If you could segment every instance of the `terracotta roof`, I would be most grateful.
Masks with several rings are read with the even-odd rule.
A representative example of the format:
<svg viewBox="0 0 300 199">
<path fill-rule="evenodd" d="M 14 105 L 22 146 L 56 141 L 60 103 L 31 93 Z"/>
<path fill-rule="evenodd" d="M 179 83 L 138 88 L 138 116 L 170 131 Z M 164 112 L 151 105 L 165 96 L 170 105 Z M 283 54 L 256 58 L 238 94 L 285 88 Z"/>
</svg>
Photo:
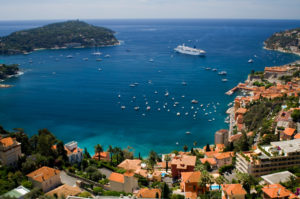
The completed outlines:
<svg viewBox="0 0 300 199">
<path fill-rule="evenodd" d="M 44 166 L 45 167 L 42 167 L 34 171 L 27 175 L 27 177 L 28 177 L 36 181 L 41 182 L 45 181 L 53 177 L 54 176 L 59 175 L 60 171 L 59 170 Z"/>
<path fill-rule="evenodd" d="M 45 193 L 47 194 L 45 195 L 54 196 L 55 193 L 58 197 L 65 196 L 77 196 L 80 192 L 81 194 L 81 189 L 79 187 L 75 187 L 65 184 L 61 186 L 60 186 L 53 190 L 48 192 L 49 193 Z"/>
<path fill-rule="evenodd" d="M 300 133 L 297 133 L 294 137 L 294 139 L 300 139 Z"/>
<path fill-rule="evenodd" d="M 247 109 L 245 108 L 240 108 L 235 112 L 238 114 L 245 114 L 247 111 Z"/>
<path fill-rule="evenodd" d="M 110 157 L 110 153 L 108 152 L 100 152 L 100 159 L 109 159 Z M 91 158 L 95 159 L 99 159 L 99 153 L 97 153 Z"/>
<path fill-rule="evenodd" d="M 222 190 L 228 195 L 246 195 L 247 193 L 244 189 L 241 184 L 226 184 L 222 185 Z"/>
<path fill-rule="evenodd" d="M 139 190 L 137 194 L 137 197 L 140 198 L 157 198 L 157 193 L 160 199 L 161 197 L 161 190 L 159 189 L 155 189 L 143 188 Z"/>
<path fill-rule="evenodd" d="M 209 152 L 205 152 L 205 156 L 208 158 L 213 158 L 216 153 L 219 153 L 216 151 L 207 151 Z"/>
<path fill-rule="evenodd" d="M 187 169 L 187 166 L 195 166 L 196 162 L 196 156 L 192 156 L 184 155 L 183 156 L 178 158 L 174 158 L 171 163 L 171 165 L 176 165 L 177 169 Z"/>
<path fill-rule="evenodd" d="M 135 169 L 135 174 L 141 175 L 142 176 L 146 178 L 147 178 L 148 172 L 147 174 L 147 170 L 143 169 L 137 169 L 136 171 Z"/>
<path fill-rule="evenodd" d="M 117 166 L 120 168 L 124 168 L 122 169 L 134 171 L 138 169 L 140 169 L 141 161 L 142 160 L 136 159 L 133 160 L 127 159 L 125 160 Z"/>
<path fill-rule="evenodd" d="M 197 193 L 195 192 L 186 192 L 185 194 L 185 198 L 190 199 L 196 199 L 197 197 Z"/>
<path fill-rule="evenodd" d="M 283 133 L 289 136 L 292 136 L 296 130 L 293 128 L 285 128 L 285 131 L 284 129 Z"/>
<path fill-rule="evenodd" d="M 109 178 L 110 181 L 119 182 L 120 183 L 124 183 L 124 175 L 119 173 L 114 172 L 112 173 L 111 174 Z"/>
<path fill-rule="evenodd" d="M 131 172 L 128 171 L 124 173 L 124 176 L 131 177 L 135 175 L 133 174 L 135 173 Z"/>
<path fill-rule="evenodd" d="M 4 147 L 8 147 L 14 144 L 14 139 L 10 137 L 8 137 L 0 139 L 1 146 L 2 144 Z"/>
<path fill-rule="evenodd" d="M 215 159 L 213 158 L 201 158 L 200 160 L 202 164 L 205 164 L 207 162 L 211 165 L 216 165 L 217 164 Z"/>
<path fill-rule="evenodd" d="M 249 137 L 253 136 L 254 133 L 255 132 L 251 131 L 247 133 L 248 138 Z"/>
<path fill-rule="evenodd" d="M 263 192 L 271 198 L 284 198 L 282 197 L 296 198 L 295 194 L 294 194 L 290 191 L 288 190 L 280 184 L 271 184 L 273 185 L 268 185 L 263 187 L 262 190 Z"/>
<path fill-rule="evenodd" d="M 64 148 L 67 153 L 67 155 L 75 154 L 79 152 L 82 152 L 84 150 L 82 149 L 81 149 L 78 147 L 73 150 L 69 150 L 65 145 Z M 52 147 L 53 150 L 56 150 L 57 148 L 56 144 L 55 146 L 54 144 Z"/>
<path fill-rule="evenodd" d="M 228 130 L 224 129 L 221 129 L 216 132 L 217 133 L 222 133 L 220 134 L 228 133 Z"/>
<path fill-rule="evenodd" d="M 219 151 L 217 152 L 222 151 L 225 149 L 225 145 L 223 144 L 216 144 L 216 148 L 215 151 Z"/>
<path fill-rule="evenodd" d="M 157 166 L 158 166 L 164 169 L 166 168 L 166 162 L 157 162 Z M 169 161 L 168 164 L 168 168 L 172 167 L 171 166 L 171 161 Z"/>
<path fill-rule="evenodd" d="M 224 159 L 228 158 L 233 157 L 233 152 L 225 152 L 221 153 L 216 153 L 214 156 L 215 158 L 221 160 L 219 159 Z"/>
<path fill-rule="evenodd" d="M 201 175 L 201 172 L 199 171 L 196 171 L 192 172 L 182 172 L 181 175 L 181 179 L 183 183 L 198 183 L 200 179 Z"/>
</svg>

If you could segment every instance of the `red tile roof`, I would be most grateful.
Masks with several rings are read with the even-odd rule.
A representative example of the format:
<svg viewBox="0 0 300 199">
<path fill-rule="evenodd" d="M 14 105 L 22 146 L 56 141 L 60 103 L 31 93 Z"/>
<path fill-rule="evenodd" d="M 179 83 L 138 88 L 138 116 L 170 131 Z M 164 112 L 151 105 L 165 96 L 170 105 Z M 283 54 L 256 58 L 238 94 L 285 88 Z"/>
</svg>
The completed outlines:
<svg viewBox="0 0 300 199">
<path fill-rule="evenodd" d="M 34 171 L 27 175 L 27 177 L 28 177 L 36 181 L 41 182 L 45 181 L 53 177 L 54 176 L 59 175 L 60 171 L 59 170 L 44 166 L 45 167 L 42 167 Z"/>
<path fill-rule="evenodd" d="M 288 190 L 280 184 L 271 184 L 273 185 L 268 185 L 262 188 L 262 191 L 271 198 L 282 198 L 286 197 L 291 198 L 296 198 L 296 197 L 292 192 Z"/>
<path fill-rule="evenodd" d="M 292 128 L 284 128 L 286 129 L 282 132 L 285 134 L 289 136 L 291 136 L 295 133 L 296 129 Z"/>
<path fill-rule="evenodd" d="M 247 193 L 244 189 L 241 184 L 225 184 L 223 185 L 222 186 L 222 190 L 228 195 L 233 195 L 231 196 L 238 195 L 246 195 Z"/>
<path fill-rule="evenodd" d="M 124 175 L 119 173 L 114 172 L 112 173 L 111 174 L 109 178 L 110 181 L 119 182 L 120 183 L 124 183 Z"/>
<path fill-rule="evenodd" d="M 122 169 L 128 170 L 135 171 L 141 168 L 141 160 L 137 159 L 132 160 L 128 159 L 125 160 L 117 166 L 120 168 L 124 168 Z"/>
<path fill-rule="evenodd" d="M 8 137 L 0 139 L 0 144 L 5 147 L 8 147 L 14 144 L 14 139 L 10 137 Z"/>
<path fill-rule="evenodd" d="M 161 190 L 159 189 L 155 189 L 143 188 L 139 190 L 137 194 L 137 197 L 140 198 L 157 198 L 157 194 L 159 199 L 160 197 L 161 199 Z"/>
<path fill-rule="evenodd" d="M 199 171 L 196 171 L 192 172 L 182 172 L 181 175 L 181 179 L 183 183 L 198 183 L 200 179 L 201 175 L 201 172 Z"/>
<path fill-rule="evenodd" d="M 196 156 L 192 156 L 184 155 L 183 156 L 178 158 L 174 158 L 171 163 L 171 165 L 176 165 L 177 169 L 187 169 L 188 166 L 195 166 L 196 162 Z"/>
<path fill-rule="evenodd" d="M 80 193 L 82 192 L 80 188 L 79 187 L 75 187 L 74 187 L 66 184 L 62 185 L 51 191 L 45 194 L 49 196 L 54 196 L 55 194 L 59 197 L 64 196 L 76 196 Z"/>
</svg>

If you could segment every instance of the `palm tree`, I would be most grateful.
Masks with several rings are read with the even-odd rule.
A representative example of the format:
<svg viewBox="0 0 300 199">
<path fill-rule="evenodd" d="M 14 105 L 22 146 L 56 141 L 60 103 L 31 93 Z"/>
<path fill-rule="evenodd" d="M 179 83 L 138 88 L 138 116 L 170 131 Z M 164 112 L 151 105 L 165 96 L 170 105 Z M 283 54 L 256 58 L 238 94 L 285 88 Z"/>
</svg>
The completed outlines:
<svg viewBox="0 0 300 199">
<path fill-rule="evenodd" d="M 110 162 L 112 165 L 112 159 L 113 153 L 114 151 L 112 146 L 110 145 L 109 144 L 108 151 L 110 154 Z"/>
<path fill-rule="evenodd" d="M 98 153 L 98 159 L 100 162 L 100 156 L 101 158 L 100 153 L 103 152 L 103 149 L 101 145 L 99 144 L 98 144 L 94 147 L 95 149 L 95 154 L 97 155 Z"/>
<path fill-rule="evenodd" d="M 167 155 L 165 156 L 166 168 L 166 172 L 168 172 L 168 163 L 171 159 L 169 155 Z"/>
<path fill-rule="evenodd" d="M 199 182 L 199 186 L 203 189 L 204 187 L 204 195 L 206 192 L 206 188 L 207 184 L 211 185 L 213 182 L 213 177 L 210 173 L 205 170 L 204 169 L 201 173 L 201 176 Z"/>
<path fill-rule="evenodd" d="M 186 145 L 184 145 L 183 149 L 185 153 L 188 149 L 188 146 Z"/>
</svg>

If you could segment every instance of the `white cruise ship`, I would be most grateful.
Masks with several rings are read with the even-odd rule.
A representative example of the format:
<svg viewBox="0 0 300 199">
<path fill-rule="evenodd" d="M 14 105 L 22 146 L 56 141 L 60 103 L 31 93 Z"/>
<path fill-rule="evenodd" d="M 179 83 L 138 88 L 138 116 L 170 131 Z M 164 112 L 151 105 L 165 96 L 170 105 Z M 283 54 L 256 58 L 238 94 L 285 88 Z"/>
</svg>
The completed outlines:
<svg viewBox="0 0 300 199">
<path fill-rule="evenodd" d="M 203 50 L 195 48 L 193 48 L 186 46 L 183 44 L 184 45 L 179 45 L 174 49 L 175 51 L 180 53 L 185 54 L 200 56 L 205 56 L 206 52 Z"/>
</svg>

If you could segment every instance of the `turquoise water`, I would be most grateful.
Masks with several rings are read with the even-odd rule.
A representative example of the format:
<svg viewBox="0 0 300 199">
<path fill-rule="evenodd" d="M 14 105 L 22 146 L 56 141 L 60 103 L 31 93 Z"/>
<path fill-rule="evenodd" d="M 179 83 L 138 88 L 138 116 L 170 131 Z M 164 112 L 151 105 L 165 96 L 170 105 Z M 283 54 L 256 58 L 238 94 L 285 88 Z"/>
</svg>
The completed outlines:
<svg viewBox="0 0 300 199">
<path fill-rule="evenodd" d="M 263 41 L 274 32 L 300 26 L 300 21 L 266 20 L 93 20 L 88 22 L 113 29 L 118 39 L 123 41 L 120 46 L 100 48 L 102 62 L 96 61 L 97 57 L 92 55 L 93 49 L 46 50 L 35 52 L 29 55 L 1 56 L 0 60 L 5 63 L 18 63 L 25 75 L 5 81 L 15 87 L 0 90 L 0 124 L 9 129 L 20 127 L 24 128 L 27 133 L 31 135 L 41 128 L 47 128 L 65 142 L 73 140 L 79 141 L 81 147 L 87 147 L 89 151 L 93 153 L 93 146 L 99 143 L 106 147 L 110 145 L 123 147 L 132 146 L 135 153 L 147 154 L 150 149 L 163 153 L 176 149 L 181 150 L 184 144 L 191 146 L 195 140 L 201 146 L 213 142 L 215 131 L 221 128 L 227 128 L 225 121 L 227 105 L 234 97 L 223 94 L 241 81 L 245 80 L 247 75 L 252 69 L 261 70 L 266 66 L 285 64 L 297 60 L 299 56 L 270 51 L 262 49 Z M 0 35 L 6 35 L 13 31 L 38 26 L 49 23 L 49 21 L 10 21 L 0 23 Z M 172 49 L 182 43 L 192 46 L 196 46 L 207 51 L 207 57 L 197 57 L 173 53 Z M 227 71 L 228 82 L 221 82 L 222 78 L 215 72 L 203 68 L 209 67 Z M 199 104 L 191 105 L 192 98 L 198 100 Z M 146 111 L 146 100 L 151 107 L 151 111 Z M 136 82 L 140 84 L 133 88 L 128 85 Z M 251 58 L 255 60 L 253 64 L 246 63 Z M 134 111 L 134 106 L 141 106 L 139 111 Z M 164 94 L 166 90 L 171 94 L 167 98 Z M 165 103 L 169 104 L 166 109 L 162 108 Z M 180 103 L 175 107 L 173 105 L 175 101 Z M 205 107 L 205 111 L 200 107 L 202 103 Z M 122 105 L 126 106 L 125 110 L 120 109 Z M 65 58 L 72 54 L 72 59 Z M 181 85 L 184 80 L 188 85 Z M 151 58 L 155 62 L 148 62 Z M 192 134 L 185 134 L 188 130 Z M 105 59 L 106 54 L 111 56 Z M 88 62 L 82 59 L 89 58 Z M 198 111 L 194 120 L 195 111 Z M 182 114 L 176 117 L 177 112 Z M 185 98 L 180 97 L 185 94 Z"/>
</svg>

